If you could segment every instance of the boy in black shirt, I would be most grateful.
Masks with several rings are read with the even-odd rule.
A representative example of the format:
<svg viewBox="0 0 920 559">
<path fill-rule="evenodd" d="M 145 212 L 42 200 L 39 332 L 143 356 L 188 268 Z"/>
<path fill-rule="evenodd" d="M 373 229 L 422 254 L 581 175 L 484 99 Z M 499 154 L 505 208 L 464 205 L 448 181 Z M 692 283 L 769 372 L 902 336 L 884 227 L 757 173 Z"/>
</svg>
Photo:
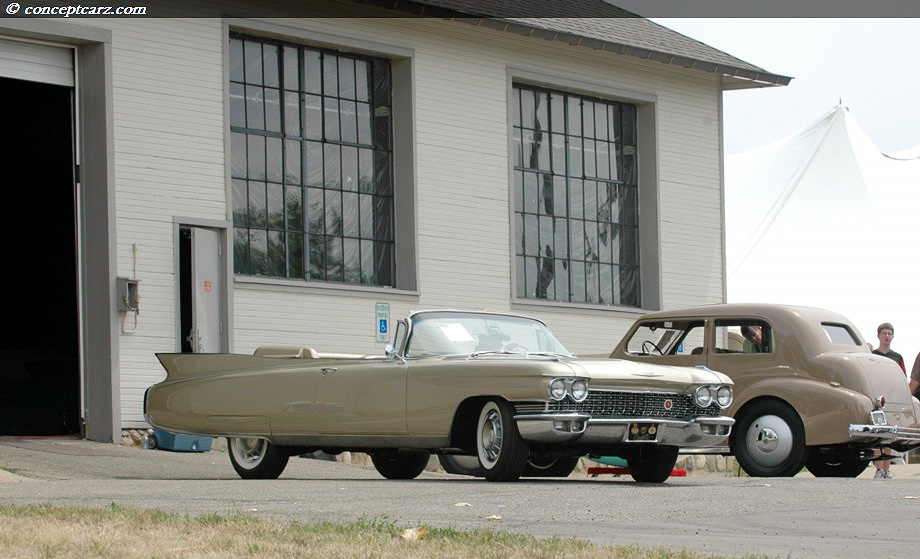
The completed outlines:
<svg viewBox="0 0 920 559">
<path fill-rule="evenodd" d="M 906 371 L 902 355 L 892 350 L 891 349 L 891 342 L 894 336 L 893 327 L 890 323 L 883 323 L 877 327 L 877 336 L 879 340 L 879 347 L 872 350 L 872 353 L 890 358 L 895 361 L 906 375 Z"/>
<path fill-rule="evenodd" d="M 877 335 L 879 342 L 879 348 L 871 350 L 873 354 L 884 356 L 889 358 L 897 363 L 906 376 L 906 371 L 903 358 L 900 354 L 892 350 L 890 346 L 893 339 L 894 333 L 892 324 L 886 322 L 879 325 L 877 329 Z M 890 464 L 889 460 L 874 462 L 877 468 L 875 476 L 875 479 L 889 479 L 893 476 L 889 470 Z M 884 448 L 881 453 L 885 455 L 890 455 L 892 451 L 888 448 Z"/>
</svg>

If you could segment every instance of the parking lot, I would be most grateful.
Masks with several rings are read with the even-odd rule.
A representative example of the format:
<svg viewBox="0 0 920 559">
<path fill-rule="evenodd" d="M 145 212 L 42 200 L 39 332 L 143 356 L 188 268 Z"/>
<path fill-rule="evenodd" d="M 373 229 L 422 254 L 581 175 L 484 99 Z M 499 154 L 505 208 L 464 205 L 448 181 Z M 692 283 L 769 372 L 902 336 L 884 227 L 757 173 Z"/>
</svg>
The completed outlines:
<svg viewBox="0 0 920 559">
<path fill-rule="evenodd" d="M 857 479 L 816 479 L 804 474 L 794 478 L 719 477 L 698 475 L 674 477 L 664 484 L 637 484 L 628 477 L 574 475 L 567 479 L 538 479 L 499 484 L 430 471 L 411 481 L 384 481 L 373 468 L 295 457 L 278 481 L 245 481 L 237 478 L 224 451 L 218 447 L 208 453 L 174 453 L 77 440 L 0 437 L 0 504 L 48 503 L 56 505 L 150 507 L 178 513 L 241 513 L 304 522 L 382 517 L 397 520 L 400 525 L 450 526 L 459 529 L 490 529 L 529 533 L 539 537 L 558 536 L 583 538 L 602 544 L 661 546 L 730 556 L 757 553 L 771 557 L 834 558 L 878 556 L 911 558 L 920 546 L 920 533 L 912 528 L 920 518 L 920 465 L 894 465 L 895 479 L 874 481 L 869 470 Z"/>
</svg>

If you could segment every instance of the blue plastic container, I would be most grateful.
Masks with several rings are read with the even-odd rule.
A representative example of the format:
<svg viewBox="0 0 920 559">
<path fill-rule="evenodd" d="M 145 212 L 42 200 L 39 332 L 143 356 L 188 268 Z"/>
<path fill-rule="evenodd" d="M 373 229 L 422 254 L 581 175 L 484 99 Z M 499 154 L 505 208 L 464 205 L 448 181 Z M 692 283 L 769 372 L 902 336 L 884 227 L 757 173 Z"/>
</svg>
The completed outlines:
<svg viewBox="0 0 920 559">
<path fill-rule="evenodd" d="M 172 433 L 158 429 L 153 429 L 153 437 L 155 437 L 155 444 L 152 448 L 180 452 L 205 452 L 210 451 L 212 443 L 212 437 L 200 435 L 194 435 L 178 434 Z"/>
</svg>

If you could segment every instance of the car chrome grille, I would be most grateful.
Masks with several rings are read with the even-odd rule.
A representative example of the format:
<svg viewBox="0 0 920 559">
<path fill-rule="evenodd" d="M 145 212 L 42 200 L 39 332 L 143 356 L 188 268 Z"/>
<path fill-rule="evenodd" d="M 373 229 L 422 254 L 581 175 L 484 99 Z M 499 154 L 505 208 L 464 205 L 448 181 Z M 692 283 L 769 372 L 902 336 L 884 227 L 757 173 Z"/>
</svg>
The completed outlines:
<svg viewBox="0 0 920 559">
<path fill-rule="evenodd" d="M 552 413 L 573 411 L 590 414 L 594 418 L 643 418 L 647 417 L 656 418 L 685 419 L 703 416 L 721 416 L 721 411 L 715 404 L 704 409 L 694 404 L 692 395 L 673 393 L 642 393 L 590 390 L 587 398 L 582 402 L 573 402 L 568 400 L 548 402 L 544 411 Z M 667 409 L 667 401 L 671 401 L 671 408 Z"/>
</svg>

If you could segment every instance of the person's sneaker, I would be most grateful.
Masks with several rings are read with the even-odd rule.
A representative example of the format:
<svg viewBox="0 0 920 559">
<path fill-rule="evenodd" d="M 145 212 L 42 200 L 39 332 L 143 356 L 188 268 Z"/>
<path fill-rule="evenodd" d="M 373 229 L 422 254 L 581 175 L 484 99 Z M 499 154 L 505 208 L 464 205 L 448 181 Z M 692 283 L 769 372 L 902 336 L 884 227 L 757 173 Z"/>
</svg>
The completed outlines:
<svg viewBox="0 0 920 559">
<path fill-rule="evenodd" d="M 874 479 L 885 479 L 886 477 L 885 473 L 882 469 L 877 469 L 874 476 Z"/>
<path fill-rule="evenodd" d="M 889 470 L 884 472 L 885 475 L 884 476 L 885 479 L 890 479 L 894 478 L 894 477 L 893 473 Z"/>
</svg>

